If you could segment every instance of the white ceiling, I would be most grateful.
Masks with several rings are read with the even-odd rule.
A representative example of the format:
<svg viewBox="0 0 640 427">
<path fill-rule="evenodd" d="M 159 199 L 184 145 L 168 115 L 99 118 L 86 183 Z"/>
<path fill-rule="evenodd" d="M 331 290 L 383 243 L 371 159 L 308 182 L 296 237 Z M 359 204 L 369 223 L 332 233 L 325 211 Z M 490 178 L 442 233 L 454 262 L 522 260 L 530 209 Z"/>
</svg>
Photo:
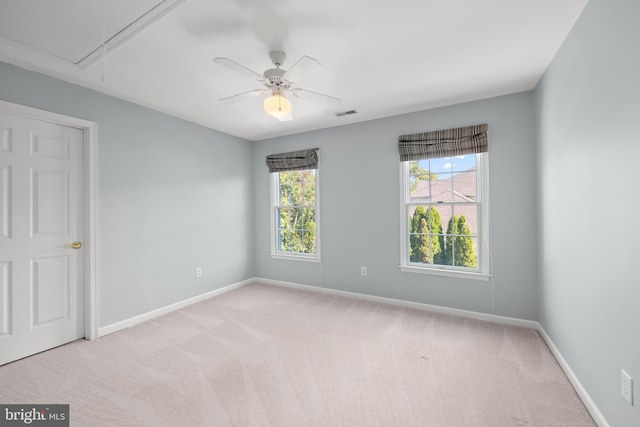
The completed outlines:
<svg viewBox="0 0 640 427">
<path fill-rule="evenodd" d="M 0 0 L 0 60 L 15 64 L 107 93 L 249 140 L 258 140 L 528 90 L 535 86 L 578 17 L 588 0 L 316 0 Z M 307 77 L 297 86 L 343 99 L 339 108 L 327 107 L 293 97 L 293 120 L 283 123 L 264 114 L 260 97 L 230 105 L 219 103 L 218 99 L 261 87 L 259 82 L 213 63 L 213 57 L 228 57 L 259 73 L 272 66 L 268 52 L 277 49 L 287 52 L 286 69 L 304 54 L 319 60 L 324 70 Z M 356 115 L 336 117 L 335 112 L 356 109 Z M 102 59 L 104 41 L 108 54 Z"/>
</svg>

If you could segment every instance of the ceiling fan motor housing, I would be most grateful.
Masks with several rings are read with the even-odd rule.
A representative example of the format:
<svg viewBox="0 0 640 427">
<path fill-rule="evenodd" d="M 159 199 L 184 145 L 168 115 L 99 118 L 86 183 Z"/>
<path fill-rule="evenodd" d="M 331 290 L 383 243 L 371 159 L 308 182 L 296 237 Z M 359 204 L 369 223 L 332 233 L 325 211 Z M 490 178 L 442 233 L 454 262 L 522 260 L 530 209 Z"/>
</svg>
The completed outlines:
<svg viewBox="0 0 640 427">
<path fill-rule="evenodd" d="M 282 90 L 289 90 L 291 83 L 287 80 L 281 77 L 287 72 L 279 68 L 273 68 L 265 71 L 263 74 L 265 81 L 264 83 L 267 88 L 271 89 L 273 93 L 281 93 Z"/>
</svg>

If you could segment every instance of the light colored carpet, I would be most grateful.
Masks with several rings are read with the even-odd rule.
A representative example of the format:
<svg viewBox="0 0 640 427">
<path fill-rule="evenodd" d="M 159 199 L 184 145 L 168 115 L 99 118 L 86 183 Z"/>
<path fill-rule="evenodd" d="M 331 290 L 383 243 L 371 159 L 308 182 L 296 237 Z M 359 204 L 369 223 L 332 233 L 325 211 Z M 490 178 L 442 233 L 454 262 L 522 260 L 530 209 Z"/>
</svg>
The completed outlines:
<svg viewBox="0 0 640 427">
<path fill-rule="evenodd" d="M 69 403 L 72 426 L 373 426 L 493 427 L 534 426 L 590 427 L 596 426 L 537 331 L 330 295 L 259 284 L 251 284 L 187 308 L 91 342 L 79 341 L 0 367 L 0 403 Z"/>
</svg>

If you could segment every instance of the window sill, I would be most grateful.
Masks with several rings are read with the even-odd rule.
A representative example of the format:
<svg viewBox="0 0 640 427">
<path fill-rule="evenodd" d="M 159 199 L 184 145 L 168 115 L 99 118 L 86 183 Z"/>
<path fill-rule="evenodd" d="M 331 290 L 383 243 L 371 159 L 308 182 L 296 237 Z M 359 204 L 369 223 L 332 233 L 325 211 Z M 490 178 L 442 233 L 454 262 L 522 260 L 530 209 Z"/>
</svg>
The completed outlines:
<svg viewBox="0 0 640 427">
<path fill-rule="evenodd" d="M 321 258 L 314 256 L 296 255 L 292 254 L 291 255 L 279 253 L 272 253 L 271 255 L 272 259 L 286 260 L 297 261 L 317 263 L 321 263 Z"/>
<path fill-rule="evenodd" d="M 491 275 L 486 273 L 482 273 L 459 271 L 448 270 L 424 267 L 401 265 L 400 268 L 402 272 L 403 272 L 432 275 L 466 279 L 482 281 L 488 281 Z"/>
</svg>

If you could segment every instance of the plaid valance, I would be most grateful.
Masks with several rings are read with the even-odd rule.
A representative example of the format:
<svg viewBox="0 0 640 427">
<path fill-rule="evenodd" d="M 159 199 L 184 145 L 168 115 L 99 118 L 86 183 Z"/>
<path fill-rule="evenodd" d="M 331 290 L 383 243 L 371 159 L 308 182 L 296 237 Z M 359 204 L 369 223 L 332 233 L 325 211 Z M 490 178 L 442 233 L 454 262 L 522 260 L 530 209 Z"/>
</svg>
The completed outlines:
<svg viewBox="0 0 640 427">
<path fill-rule="evenodd" d="M 398 149 L 400 156 L 400 161 L 405 161 L 454 156 L 486 152 L 488 151 L 487 124 L 481 124 L 472 126 L 413 134 L 403 135 L 398 138 Z"/>
<path fill-rule="evenodd" d="M 318 148 L 310 149 L 278 154 L 274 154 L 266 156 L 266 163 L 269 168 L 269 173 L 276 172 L 306 169 L 317 169 L 318 165 L 318 158 L 317 154 Z"/>
</svg>

